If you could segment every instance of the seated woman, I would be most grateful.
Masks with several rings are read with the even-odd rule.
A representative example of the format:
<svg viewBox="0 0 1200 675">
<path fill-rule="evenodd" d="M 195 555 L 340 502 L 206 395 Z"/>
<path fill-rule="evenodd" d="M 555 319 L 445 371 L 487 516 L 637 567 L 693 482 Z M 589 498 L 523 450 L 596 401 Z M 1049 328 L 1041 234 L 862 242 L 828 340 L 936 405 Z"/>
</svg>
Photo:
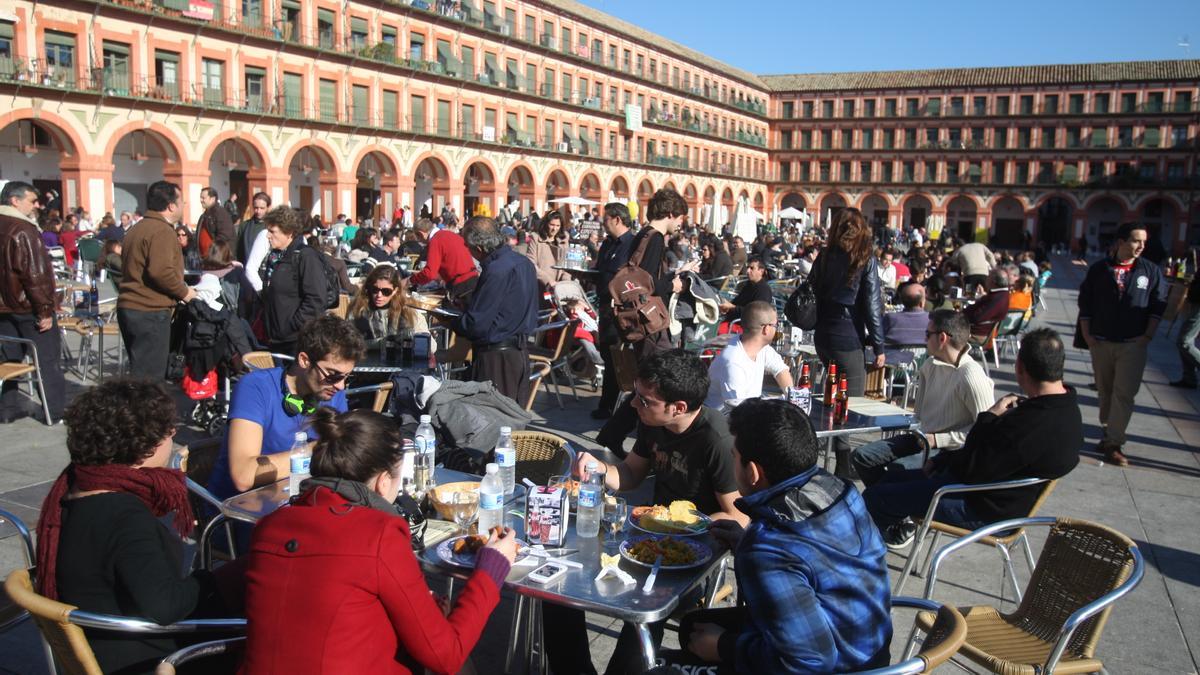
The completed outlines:
<svg viewBox="0 0 1200 675">
<path fill-rule="evenodd" d="M 254 530 L 247 568 L 247 615 L 249 622 L 243 673 L 331 672 L 362 673 L 459 672 L 498 602 L 500 590 L 516 554 L 515 534 L 509 529 L 493 535 L 477 555 L 476 569 L 447 614 L 431 593 L 412 548 L 409 526 L 392 505 L 400 490 L 401 432 L 391 419 L 365 409 L 340 415 L 323 408 L 314 416 L 313 425 L 320 437 L 311 461 L 311 474 L 290 506 L 265 517 Z"/>
<path fill-rule="evenodd" d="M 1033 276 L 1026 274 L 1021 274 L 1013 283 L 1010 291 L 1008 309 L 1011 310 L 1023 310 L 1027 318 L 1032 308 L 1033 298 L 1033 292 L 1035 281 Z"/>
<path fill-rule="evenodd" d="M 416 334 L 429 334 L 429 328 L 424 312 L 416 310 L 406 304 L 407 296 L 406 285 L 402 283 L 402 275 L 396 267 L 389 265 L 379 265 L 368 274 L 361 289 L 352 300 L 346 316 L 362 334 L 367 342 L 368 348 L 377 347 L 388 337 L 407 331 Z"/>
<path fill-rule="evenodd" d="M 121 240 L 109 239 L 104 242 L 103 269 L 110 280 L 114 288 L 119 287 L 122 277 L 123 266 L 121 254 L 123 249 Z"/>
<path fill-rule="evenodd" d="M 175 431 L 176 405 L 161 383 L 129 379 L 111 379 L 80 393 L 64 413 L 70 462 L 45 497 L 38 526 L 38 592 L 87 611 L 140 618 L 166 625 L 193 616 L 217 616 L 225 613 L 215 578 L 203 570 L 184 576 L 181 536 L 191 532 L 193 520 L 182 472 L 167 469 Z M 167 636 L 134 638 L 118 633 L 88 630 L 88 640 L 104 673 L 152 673 L 159 659 L 179 648 L 177 641 Z M 171 514 L 175 532 L 158 519 Z M 222 568 L 222 576 L 240 574 L 240 570 Z"/>
</svg>

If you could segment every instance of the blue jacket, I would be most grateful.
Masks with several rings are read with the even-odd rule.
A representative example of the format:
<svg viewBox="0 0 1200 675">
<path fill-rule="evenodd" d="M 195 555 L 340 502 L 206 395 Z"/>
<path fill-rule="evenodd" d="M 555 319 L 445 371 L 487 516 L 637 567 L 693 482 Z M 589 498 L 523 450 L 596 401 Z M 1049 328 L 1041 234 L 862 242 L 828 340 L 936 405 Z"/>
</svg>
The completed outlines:
<svg viewBox="0 0 1200 675">
<path fill-rule="evenodd" d="M 848 672 L 887 665 L 892 631 L 890 612 L 890 588 L 884 543 L 858 492 L 851 484 L 816 467 L 789 480 L 736 501 L 737 507 L 752 519 L 734 554 L 739 592 L 749 611 L 743 632 L 723 634 L 718 647 L 722 662 L 735 664 L 737 672 L 757 675 Z"/>
<path fill-rule="evenodd" d="M 1113 274 L 1114 260 L 1110 257 L 1094 263 L 1090 268 L 1079 290 L 1078 302 L 1079 318 L 1089 320 L 1089 330 L 1096 339 L 1117 342 L 1131 341 L 1145 334 L 1150 318 L 1161 318 L 1166 308 L 1169 287 L 1159 266 L 1139 256 L 1128 274 L 1123 294 L 1119 288 Z"/>
<path fill-rule="evenodd" d="M 454 322 L 454 330 L 475 344 L 496 344 L 512 339 L 522 339 L 533 334 L 537 326 L 537 312 L 540 295 L 538 288 L 535 268 L 528 258 L 515 252 L 509 246 L 501 246 L 481 262 L 482 271 L 472 294 L 468 310 Z"/>
</svg>

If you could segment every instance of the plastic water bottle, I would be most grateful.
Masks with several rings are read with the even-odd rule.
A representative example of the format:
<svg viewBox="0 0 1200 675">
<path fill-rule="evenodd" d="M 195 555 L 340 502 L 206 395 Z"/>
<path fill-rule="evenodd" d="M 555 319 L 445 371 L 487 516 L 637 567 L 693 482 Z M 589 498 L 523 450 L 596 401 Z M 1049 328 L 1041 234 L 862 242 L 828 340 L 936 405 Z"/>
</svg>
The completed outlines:
<svg viewBox="0 0 1200 675">
<path fill-rule="evenodd" d="M 414 480 L 414 489 L 420 494 L 424 494 L 434 485 L 434 468 L 436 464 L 436 437 L 429 415 L 422 415 L 414 439 L 417 453 Z"/>
<path fill-rule="evenodd" d="M 500 437 L 495 448 L 495 462 L 499 468 L 499 474 L 505 495 L 511 495 L 515 489 L 515 474 L 516 454 L 511 435 L 511 428 L 503 425 L 500 429 Z"/>
<path fill-rule="evenodd" d="M 500 474 L 500 469 L 496 463 L 489 463 L 486 467 L 485 475 L 481 483 L 480 488 L 477 532 L 486 535 L 492 527 L 504 527 L 504 509 L 505 495 Z"/>
<path fill-rule="evenodd" d="M 310 467 L 312 452 L 309 446 L 306 432 L 297 432 L 294 436 L 294 441 L 289 453 L 290 467 L 288 494 L 294 496 L 299 494 L 299 487 L 301 482 L 310 476 Z"/>
<path fill-rule="evenodd" d="M 588 476 L 580 485 L 577 503 L 576 532 L 579 537 L 589 538 L 598 536 L 602 508 L 603 510 L 604 475 L 598 472 L 598 462 L 589 462 L 586 468 Z"/>
</svg>

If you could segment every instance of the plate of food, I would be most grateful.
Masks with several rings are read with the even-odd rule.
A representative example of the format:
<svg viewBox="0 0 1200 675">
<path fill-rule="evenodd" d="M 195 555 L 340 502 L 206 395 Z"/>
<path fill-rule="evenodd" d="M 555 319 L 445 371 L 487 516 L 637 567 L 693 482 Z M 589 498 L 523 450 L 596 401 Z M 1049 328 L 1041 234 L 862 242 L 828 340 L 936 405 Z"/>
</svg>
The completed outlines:
<svg viewBox="0 0 1200 675">
<path fill-rule="evenodd" d="M 635 507 L 630 513 L 629 522 L 637 530 L 651 534 L 664 535 L 693 536 L 707 533 L 712 523 L 712 519 L 697 510 L 695 505 L 690 501 L 676 500 L 668 506 L 659 505 Z"/>
<path fill-rule="evenodd" d="M 662 555 L 661 570 L 683 570 L 703 565 L 711 559 L 713 552 L 710 547 L 694 539 L 671 536 L 660 537 L 643 536 L 628 539 L 622 542 L 619 550 L 622 557 L 640 566 L 652 567 L 660 554 Z"/>
<path fill-rule="evenodd" d="M 440 542 L 435 549 L 436 555 L 439 560 L 454 566 L 473 569 L 476 564 L 476 558 L 478 551 L 486 545 L 488 537 L 481 534 L 471 534 L 451 538 Z M 518 541 L 517 562 L 528 555 L 528 545 L 522 541 Z"/>
</svg>

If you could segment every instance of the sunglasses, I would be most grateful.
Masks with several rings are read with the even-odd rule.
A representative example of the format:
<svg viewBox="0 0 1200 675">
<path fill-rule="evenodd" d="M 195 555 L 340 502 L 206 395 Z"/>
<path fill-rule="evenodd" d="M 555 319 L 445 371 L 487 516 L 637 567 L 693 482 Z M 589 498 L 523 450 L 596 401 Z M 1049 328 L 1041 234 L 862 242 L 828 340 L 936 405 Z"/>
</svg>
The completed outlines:
<svg viewBox="0 0 1200 675">
<path fill-rule="evenodd" d="M 321 377 L 322 384 L 331 385 L 335 385 L 345 380 L 349 374 L 334 370 L 327 370 L 317 363 L 313 361 L 313 367 Z"/>
<path fill-rule="evenodd" d="M 365 288 L 366 293 L 369 295 L 381 294 L 385 297 L 390 297 L 395 292 L 395 288 L 383 288 L 372 286 Z"/>
</svg>

